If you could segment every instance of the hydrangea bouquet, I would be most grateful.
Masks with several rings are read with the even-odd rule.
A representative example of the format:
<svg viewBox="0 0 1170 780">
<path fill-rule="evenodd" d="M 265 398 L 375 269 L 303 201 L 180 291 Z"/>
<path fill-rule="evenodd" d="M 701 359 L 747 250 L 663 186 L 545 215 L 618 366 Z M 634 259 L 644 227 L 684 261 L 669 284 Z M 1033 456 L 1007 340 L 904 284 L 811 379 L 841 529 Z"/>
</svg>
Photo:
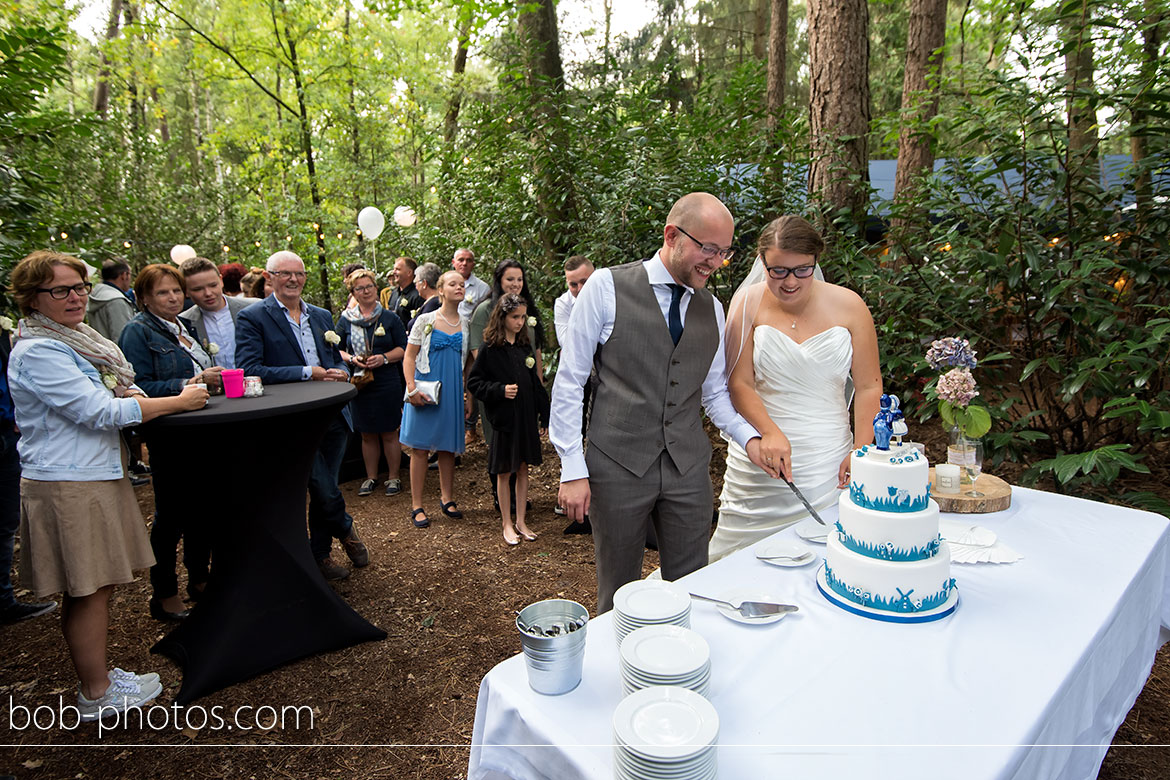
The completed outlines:
<svg viewBox="0 0 1170 780">
<path fill-rule="evenodd" d="M 991 429 L 991 415 L 985 407 L 971 405 L 971 401 L 979 394 L 976 382 L 971 372 L 977 365 L 976 353 L 965 339 L 947 337 L 933 342 L 924 357 L 932 369 L 942 372 L 937 381 L 935 391 L 939 401 L 939 413 L 947 425 L 957 427 L 964 436 L 974 439 L 980 438 Z"/>
</svg>

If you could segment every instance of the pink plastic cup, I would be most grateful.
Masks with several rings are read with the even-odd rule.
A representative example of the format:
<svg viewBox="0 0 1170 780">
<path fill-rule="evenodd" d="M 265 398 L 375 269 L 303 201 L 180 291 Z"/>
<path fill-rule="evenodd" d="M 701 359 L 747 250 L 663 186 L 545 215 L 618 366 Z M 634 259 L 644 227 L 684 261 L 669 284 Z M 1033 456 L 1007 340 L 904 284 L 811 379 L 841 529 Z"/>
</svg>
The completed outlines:
<svg viewBox="0 0 1170 780">
<path fill-rule="evenodd" d="M 230 398 L 240 398 L 244 396 L 244 373 L 243 369 L 224 369 L 221 374 L 224 390 L 225 397 Z"/>
</svg>

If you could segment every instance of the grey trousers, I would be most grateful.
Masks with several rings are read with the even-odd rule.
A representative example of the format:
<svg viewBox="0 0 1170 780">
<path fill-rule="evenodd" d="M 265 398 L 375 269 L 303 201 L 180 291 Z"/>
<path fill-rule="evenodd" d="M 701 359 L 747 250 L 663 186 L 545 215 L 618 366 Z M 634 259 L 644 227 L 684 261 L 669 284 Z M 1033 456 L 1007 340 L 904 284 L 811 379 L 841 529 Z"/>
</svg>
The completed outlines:
<svg viewBox="0 0 1170 780">
<path fill-rule="evenodd" d="M 636 476 L 592 445 L 586 454 L 591 493 L 590 519 L 592 523 L 598 586 L 598 614 L 611 610 L 615 591 L 627 583 L 641 578 L 644 549 L 649 526 L 656 530 L 663 579 L 672 581 L 707 565 L 713 501 L 713 492 L 708 470 L 710 453 L 685 474 L 679 472 L 670 456 L 664 450 L 643 476 Z"/>
</svg>

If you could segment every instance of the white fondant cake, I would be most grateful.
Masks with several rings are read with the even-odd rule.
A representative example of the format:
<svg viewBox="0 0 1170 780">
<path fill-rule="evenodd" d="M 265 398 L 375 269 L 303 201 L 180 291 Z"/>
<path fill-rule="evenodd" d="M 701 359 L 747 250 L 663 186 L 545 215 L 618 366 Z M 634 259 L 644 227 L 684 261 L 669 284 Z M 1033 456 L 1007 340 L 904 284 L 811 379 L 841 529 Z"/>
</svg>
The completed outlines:
<svg viewBox="0 0 1170 780">
<path fill-rule="evenodd" d="M 836 532 L 829 534 L 824 579 L 837 595 L 871 609 L 903 613 L 925 612 L 942 606 L 951 595 L 950 556 L 939 536 L 938 505 L 929 498 L 929 464 L 913 446 L 891 443 L 889 451 L 870 445 L 854 451 L 851 457 L 851 481 L 848 492 L 840 497 Z"/>
</svg>

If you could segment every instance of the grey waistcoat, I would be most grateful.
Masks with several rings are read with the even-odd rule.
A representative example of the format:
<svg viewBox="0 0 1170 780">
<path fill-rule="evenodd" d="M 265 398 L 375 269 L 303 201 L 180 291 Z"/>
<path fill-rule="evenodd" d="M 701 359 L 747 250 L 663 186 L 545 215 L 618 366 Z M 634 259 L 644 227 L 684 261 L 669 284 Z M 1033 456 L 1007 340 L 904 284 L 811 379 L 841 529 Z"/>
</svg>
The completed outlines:
<svg viewBox="0 0 1170 780">
<path fill-rule="evenodd" d="M 710 443 L 702 424 L 701 406 L 702 386 L 717 350 L 720 338 L 710 292 L 697 288 L 689 304 L 680 342 L 675 346 L 641 261 L 612 268 L 617 313 L 611 337 L 596 351 L 594 361 L 599 383 L 595 392 L 588 432 L 588 442 L 638 477 L 645 474 L 664 448 L 682 474 L 710 458 Z"/>
</svg>

